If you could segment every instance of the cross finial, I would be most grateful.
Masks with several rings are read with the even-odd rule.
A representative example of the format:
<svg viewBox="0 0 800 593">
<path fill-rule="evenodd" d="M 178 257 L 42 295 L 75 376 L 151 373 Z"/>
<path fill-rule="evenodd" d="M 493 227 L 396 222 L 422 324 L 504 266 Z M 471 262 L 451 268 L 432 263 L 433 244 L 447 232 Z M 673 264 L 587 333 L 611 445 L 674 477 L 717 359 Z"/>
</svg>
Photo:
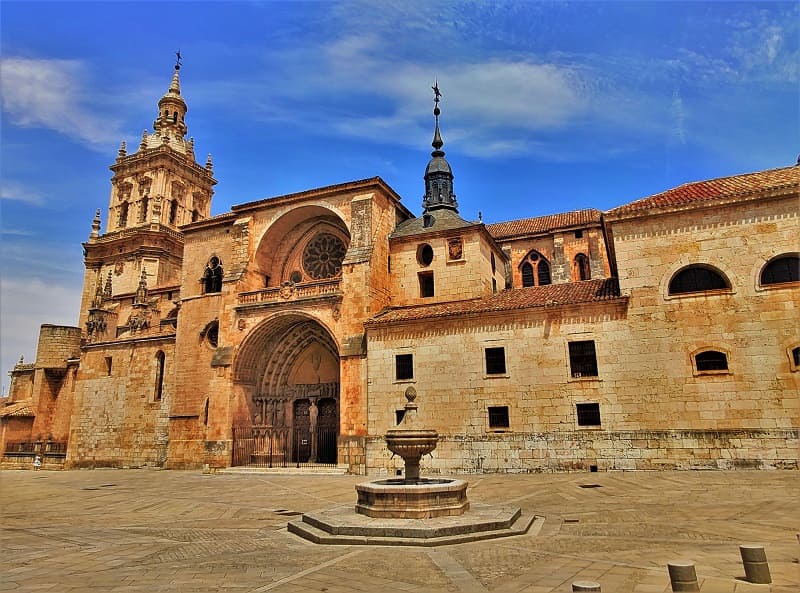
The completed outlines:
<svg viewBox="0 0 800 593">
<path fill-rule="evenodd" d="M 180 50 L 175 51 L 176 57 L 176 62 L 175 69 L 178 70 L 182 67 L 181 66 L 182 58 Z"/>
<path fill-rule="evenodd" d="M 439 102 L 442 95 L 439 88 L 438 87 L 438 80 L 435 80 L 435 84 L 431 87 L 434 92 L 435 98 L 434 97 L 435 104 Z"/>
</svg>

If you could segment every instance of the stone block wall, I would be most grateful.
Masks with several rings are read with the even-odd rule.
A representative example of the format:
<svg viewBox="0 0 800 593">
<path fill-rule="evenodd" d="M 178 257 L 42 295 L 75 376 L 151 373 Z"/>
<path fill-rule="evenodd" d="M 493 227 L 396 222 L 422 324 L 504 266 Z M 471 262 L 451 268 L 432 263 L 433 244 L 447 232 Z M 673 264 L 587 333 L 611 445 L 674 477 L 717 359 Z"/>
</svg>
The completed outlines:
<svg viewBox="0 0 800 593">
<path fill-rule="evenodd" d="M 35 366 L 39 368 L 66 369 L 68 359 L 80 357 L 80 347 L 81 329 L 77 327 L 43 324 L 40 329 Z"/>
<path fill-rule="evenodd" d="M 432 456 L 423 457 L 421 464 L 422 474 L 433 475 L 484 473 L 525 473 L 567 471 L 757 469 L 798 469 L 798 449 L 800 445 L 800 429 L 787 430 L 733 430 L 727 431 L 673 430 L 633 431 L 579 431 L 472 436 L 443 436 Z M 399 458 L 390 459 L 383 437 L 370 437 L 367 441 L 367 475 L 393 475 L 404 466 Z"/>
<path fill-rule="evenodd" d="M 77 378 L 66 463 L 67 467 L 134 467 L 163 465 L 166 457 L 168 409 L 173 390 L 174 344 L 169 340 L 120 343 L 87 349 L 82 359 Z M 165 354 L 164 382 L 160 401 L 155 395 L 156 371 L 156 354 L 160 351 Z"/>
<path fill-rule="evenodd" d="M 490 265 L 491 250 L 486 239 L 477 228 L 466 228 L 463 232 L 451 231 L 430 236 L 413 236 L 392 240 L 390 244 L 392 263 L 391 277 L 392 287 L 392 306 L 403 306 L 455 301 L 488 296 L 492 291 L 492 277 L 496 280 L 498 289 L 503 289 L 505 282 L 505 272 L 501 252 L 495 252 L 496 264 L 494 274 Z M 434 297 L 420 297 L 419 273 L 432 273 L 434 278 Z M 433 259 L 429 265 L 422 264 L 418 258 L 418 250 L 424 244 L 429 244 L 433 250 Z M 462 244 L 462 257 L 452 259 L 447 242 L 459 238 Z"/>
</svg>

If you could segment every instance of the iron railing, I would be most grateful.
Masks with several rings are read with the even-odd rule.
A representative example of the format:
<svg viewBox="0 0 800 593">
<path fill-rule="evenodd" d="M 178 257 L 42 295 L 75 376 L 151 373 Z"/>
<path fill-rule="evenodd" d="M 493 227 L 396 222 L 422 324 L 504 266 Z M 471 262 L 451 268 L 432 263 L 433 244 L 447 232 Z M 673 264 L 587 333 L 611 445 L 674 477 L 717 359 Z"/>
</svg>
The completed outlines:
<svg viewBox="0 0 800 593">
<path fill-rule="evenodd" d="M 298 467 L 335 466 L 337 461 L 337 435 L 335 430 L 327 428 L 317 428 L 313 440 L 309 431 L 300 428 L 261 426 L 233 427 L 233 443 L 232 466 L 262 467 L 266 468 L 279 467 Z"/>
<path fill-rule="evenodd" d="M 66 456 L 67 446 L 67 441 L 62 441 L 39 440 L 35 441 L 9 441 L 5 445 L 4 457 L 28 457 L 32 458 L 38 455 L 42 455 L 43 457 L 63 460 Z"/>
</svg>

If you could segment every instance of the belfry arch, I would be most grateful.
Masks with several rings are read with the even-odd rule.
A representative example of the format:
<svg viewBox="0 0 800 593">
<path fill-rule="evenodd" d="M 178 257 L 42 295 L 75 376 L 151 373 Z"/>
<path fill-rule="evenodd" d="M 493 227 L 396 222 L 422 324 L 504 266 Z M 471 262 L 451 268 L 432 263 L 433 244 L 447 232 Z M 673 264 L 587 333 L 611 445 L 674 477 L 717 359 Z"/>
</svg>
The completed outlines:
<svg viewBox="0 0 800 593">
<path fill-rule="evenodd" d="M 303 313 L 289 312 L 275 315 L 256 326 L 242 343 L 234 365 L 234 381 L 243 401 L 234 423 L 234 464 L 262 463 L 269 454 L 269 464 L 304 463 L 336 463 L 339 428 L 339 347 L 331 332 L 317 320 Z M 243 435 L 256 435 L 247 438 L 261 438 L 262 442 L 251 445 L 242 444 Z M 243 456 L 241 450 L 251 447 L 252 451 Z"/>
</svg>

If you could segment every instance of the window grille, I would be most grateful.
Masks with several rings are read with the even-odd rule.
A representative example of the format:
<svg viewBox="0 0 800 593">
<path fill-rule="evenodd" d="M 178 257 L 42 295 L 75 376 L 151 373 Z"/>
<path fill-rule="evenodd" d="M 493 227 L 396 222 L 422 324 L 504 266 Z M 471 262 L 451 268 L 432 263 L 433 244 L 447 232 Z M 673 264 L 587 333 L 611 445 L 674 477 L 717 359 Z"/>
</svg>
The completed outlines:
<svg viewBox="0 0 800 593">
<path fill-rule="evenodd" d="M 488 409 L 489 429 L 501 429 L 510 427 L 508 406 L 490 406 Z"/>
<path fill-rule="evenodd" d="M 534 281 L 533 266 L 527 262 L 522 265 L 522 283 L 523 287 L 527 287 L 534 286 Z"/>
<path fill-rule="evenodd" d="M 723 289 L 729 288 L 729 284 L 721 274 L 709 268 L 700 266 L 691 266 L 680 271 L 671 279 L 669 286 L 669 294 L 682 294 Z"/>
<path fill-rule="evenodd" d="M 699 353 L 695 356 L 695 362 L 697 371 L 703 371 L 728 370 L 728 363 L 726 353 L 710 350 Z"/>
<path fill-rule="evenodd" d="M 504 347 L 485 348 L 486 370 L 486 374 L 506 374 L 506 369 L 505 356 Z"/>
<path fill-rule="evenodd" d="M 598 376 L 598 370 L 596 356 L 595 343 L 591 340 L 583 341 L 568 342 L 571 374 L 573 378 L 587 377 L 594 377 Z"/>
<path fill-rule="evenodd" d="M 401 354 L 395 356 L 396 368 L 396 381 L 413 379 L 413 354 Z"/>
<path fill-rule="evenodd" d="M 578 403 L 576 406 L 578 426 L 600 426 L 601 424 L 599 405 L 598 403 Z"/>
<path fill-rule="evenodd" d="M 767 264 L 762 271 L 760 283 L 766 285 L 800 281 L 800 258 L 796 255 L 780 256 L 774 259 Z"/>
</svg>

